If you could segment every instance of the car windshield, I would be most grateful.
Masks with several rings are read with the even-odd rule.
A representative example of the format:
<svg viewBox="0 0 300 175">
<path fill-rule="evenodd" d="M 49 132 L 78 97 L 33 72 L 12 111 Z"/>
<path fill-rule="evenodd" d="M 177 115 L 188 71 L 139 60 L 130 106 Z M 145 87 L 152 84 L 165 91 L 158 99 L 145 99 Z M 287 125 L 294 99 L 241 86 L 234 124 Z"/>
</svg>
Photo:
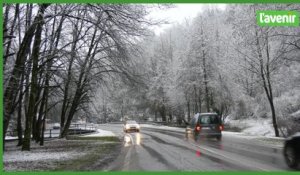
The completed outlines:
<svg viewBox="0 0 300 175">
<path fill-rule="evenodd" d="M 200 120 L 200 124 L 219 124 L 219 119 L 217 115 L 204 115 L 206 116 L 201 116 L 199 120 Z"/>
<path fill-rule="evenodd" d="M 135 121 L 128 121 L 125 123 L 130 124 L 137 124 L 137 122 Z"/>
</svg>

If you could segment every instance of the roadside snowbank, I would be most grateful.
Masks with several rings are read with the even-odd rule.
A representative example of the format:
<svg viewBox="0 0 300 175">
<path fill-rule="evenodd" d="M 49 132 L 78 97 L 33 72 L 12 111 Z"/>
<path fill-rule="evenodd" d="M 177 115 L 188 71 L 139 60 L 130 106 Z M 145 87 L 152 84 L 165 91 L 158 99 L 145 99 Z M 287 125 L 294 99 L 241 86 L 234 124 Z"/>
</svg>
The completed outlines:
<svg viewBox="0 0 300 175">
<path fill-rule="evenodd" d="M 98 129 L 97 128 L 96 133 L 94 133 L 82 136 L 83 137 L 114 137 L 116 136 L 113 132 L 105 130 Z"/>
<path fill-rule="evenodd" d="M 244 133 L 249 135 L 260 136 L 273 137 L 275 136 L 274 131 L 274 129 L 272 125 L 272 121 L 269 119 L 251 119 L 235 120 L 231 120 L 227 119 L 226 121 L 225 119 L 225 124 L 227 124 L 231 127 L 237 127 L 241 129 L 243 134 Z"/>
</svg>

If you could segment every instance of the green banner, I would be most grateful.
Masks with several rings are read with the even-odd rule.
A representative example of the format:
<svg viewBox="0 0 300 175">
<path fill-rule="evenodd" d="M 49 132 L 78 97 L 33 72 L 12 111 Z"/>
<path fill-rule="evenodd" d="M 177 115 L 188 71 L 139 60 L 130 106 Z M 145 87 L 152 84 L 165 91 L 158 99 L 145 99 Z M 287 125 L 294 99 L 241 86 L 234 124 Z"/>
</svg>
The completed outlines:
<svg viewBox="0 0 300 175">
<path fill-rule="evenodd" d="M 256 11 L 256 15 L 257 23 L 259 26 L 299 26 L 299 12 L 295 11 Z"/>
</svg>

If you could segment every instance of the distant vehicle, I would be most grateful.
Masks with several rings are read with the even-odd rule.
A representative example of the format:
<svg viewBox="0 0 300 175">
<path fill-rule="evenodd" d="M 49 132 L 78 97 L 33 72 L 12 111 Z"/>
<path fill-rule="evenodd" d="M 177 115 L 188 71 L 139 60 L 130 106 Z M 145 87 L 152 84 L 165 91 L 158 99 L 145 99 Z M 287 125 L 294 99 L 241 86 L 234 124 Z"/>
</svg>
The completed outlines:
<svg viewBox="0 0 300 175">
<path fill-rule="evenodd" d="M 283 153 L 287 164 L 290 168 L 294 168 L 295 169 L 299 166 L 300 160 L 300 132 L 298 132 L 296 133 L 287 139 L 285 140 Z"/>
<path fill-rule="evenodd" d="M 202 137 L 213 137 L 217 139 L 217 140 L 221 140 L 222 136 L 222 132 L 224 128 L 224 126 L 222 123 L 222 121 L 218 114 L 214 113 L 197 113 L 191 120 L 188 124 L 188 125 L 186 129 L 186 134 L 188 137 L 191 133 L 195 140 L 196 140 Z"/>
<path fill-rule="evenodd" d="M 136 121 L 132 120 L 127 120 L 124 125 L 124 132 L 128 133 L 126 132 L 130 131 L 134 131 L 139 132 L 140 130 L 140 126 Z"/>
<path fill-rule="evenodd" d="M 60 129 L 60 124 L 58 123 L 54 123 L 53 125 L 53 129 Z"/>
</svg>

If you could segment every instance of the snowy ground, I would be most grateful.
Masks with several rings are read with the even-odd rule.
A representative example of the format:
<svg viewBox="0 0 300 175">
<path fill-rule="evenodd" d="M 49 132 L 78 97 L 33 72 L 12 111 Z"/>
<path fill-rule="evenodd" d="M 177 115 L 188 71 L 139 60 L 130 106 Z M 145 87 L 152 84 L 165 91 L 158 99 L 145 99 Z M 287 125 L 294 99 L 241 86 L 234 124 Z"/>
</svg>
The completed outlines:
<svg viewBox="0 0 300 175">
<path fill-rule="evenodd" d="M 115 155 L 118 151 L 116 149 L 120 143 L 116 142 L 111 142 L 95 140 L 73 140 L 59 139 L 55 139 L 50 141 L 46 141 L 44 146 L 40 146 L 34 142 L 32 142 L 31 147 L 31 151 L 21 151 L 21 147 L 16 147 L 17 141 L 10 141 L 5 143 L 5 150 L 3 154 L 3 158 L 4 168 L 5 171 L 39 171 L 72 170 L 70 171 L 79 170 L 94 169 L 101 168 L 101 166 L 106 164 L 114 159 Z M 96 133 L 83 136 L 85 137 L 110 137 L 115 136 L 112 132 L 98 129 Z"/>
<path fill-rule="evenodd" d="M 272 121 L 269 119 L 245 119 L 241 120 L 225 120 L 225 124 L 231 125 L 229 126 L 232 127 L 236 127 L 241 129 L 242 133 L 249 135 L 256 136 L 260 136 L 273 137 L 275 136 L 274 129 L 272 125 Z"/>
<path fill-rule="evenodd" d="M 56 139 L 58 140 L 54 140 L 47 142 L 45 142 L 45 146 L 40 146 L 32 141 L 31 151 L 21 151 L 20 147 L 16 147 L 16 142 L 7 142 L 5 145 L 5 150 L 3 154 L 3 158 L 4 168 L 5 171 L 12 171 L 19 170 L 23 171 L 42 170 L 45 168 L 48 170 L 53 170 L 57 165 L 56 161 L 64 161 L 74 159 L 83 155 L 83 153 L 79 150 L 82 144 L 77 141 L 69 141 L 61 139 Z"/>
</svg>

